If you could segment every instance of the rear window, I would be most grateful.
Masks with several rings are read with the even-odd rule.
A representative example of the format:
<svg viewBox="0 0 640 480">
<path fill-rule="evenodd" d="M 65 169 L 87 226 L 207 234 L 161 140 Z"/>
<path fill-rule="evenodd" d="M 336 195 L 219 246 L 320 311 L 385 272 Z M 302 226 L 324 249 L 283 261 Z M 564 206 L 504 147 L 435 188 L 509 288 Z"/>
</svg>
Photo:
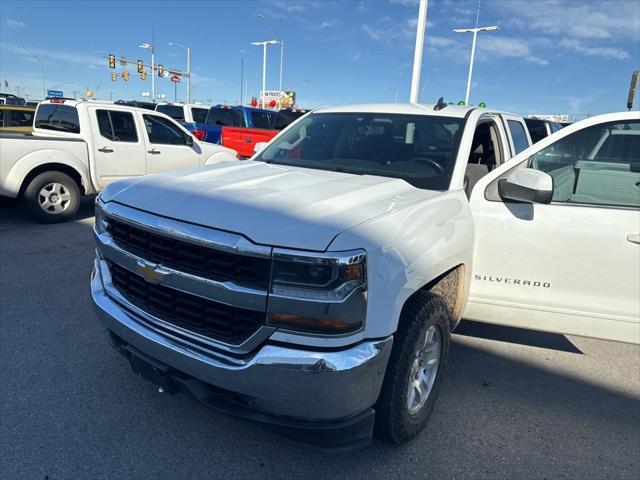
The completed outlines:
<svg viewBox="0 0 640 480">
<path fill-rule="evenodd" d="M 37 111 L 34 125 L 36 128 L 74 133 L 80 133 L 80 127 L 77 109 L 71 106 L 60 104 L 41 104 Z"/>
<path fill-rule="evenodd" d="M 270 115 L 266 112 L 256 111 L 252 111 L 251 114 L 253 126 L 254 128 L 263 129 L 271 129 L 270 120 Z"/>
<path fill-rule="evenodd" d="M 280 130 L 285 128 L 294 121 L 302 116 L 308 112 L 306 110 L 302 111 L 296 111 L 280 110 L 276 115 L 275 124 L 274 128 Z"/>
<path fill-rule="evenodd" d="M 207 109 L 199 108 L 192 108 L 191 111 L 194 123 L 205 123 L 208 111 Z"/>
<path fill-rule="evenodd" d="M 207 124 L 212 124 L 224 126 L 245 127 L 243 112 L 239 109 L 219 108 L 212 108 L 209 112 L 206 121 Z"/>
<path fill-rule="evenodd" d="M 170 105 L 159 105 L 156 107 L 156 111 L 165 114 L 179 122 L 184 122 L 185 120 L 184 114 L 184 110 L 182 106 Z"/>
</svg>

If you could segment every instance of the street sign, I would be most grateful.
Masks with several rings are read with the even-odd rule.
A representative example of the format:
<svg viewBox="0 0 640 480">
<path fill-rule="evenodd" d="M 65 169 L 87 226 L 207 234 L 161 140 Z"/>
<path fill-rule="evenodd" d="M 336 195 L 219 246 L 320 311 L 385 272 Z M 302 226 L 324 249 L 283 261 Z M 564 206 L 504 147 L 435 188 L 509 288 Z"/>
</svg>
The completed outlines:
<svg viewBox="0 0 640 480">
<path fill-rule="evenodd" d="M 52 97 L 58 98 L 63 97 L 63 91 L 55 90 L 47 90 L 47 96 Z"/>
<path fill-rule="evenodd" d="M 170 80 L 174 83 L 180 83 L 180 77 L 177 75 L 175 75 L 170 78 Z"/>
</svg>

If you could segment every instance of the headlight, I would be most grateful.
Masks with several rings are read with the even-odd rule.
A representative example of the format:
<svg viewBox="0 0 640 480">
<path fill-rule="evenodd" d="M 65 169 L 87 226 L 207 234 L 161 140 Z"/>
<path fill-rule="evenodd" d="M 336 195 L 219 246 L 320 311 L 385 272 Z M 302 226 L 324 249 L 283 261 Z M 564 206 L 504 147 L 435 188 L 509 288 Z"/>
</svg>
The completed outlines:
<svg viewBox="0 0 640 480">
<path fill-rule="evenodd" d="M 95 228 L 97 233 L 100 234 L 105 232 L 107 227 L 107 222 L 104 213 L 103 208 L 104 204 L 98 195 L 95 201 Z"/>
<path fill-rule="evenodd" d="M 333 252 L 324 254 L 274 249 L 269 300 L 269 324 L 295 330 L 317 333 L 350 333 L 358 330 L 363 326 L 366 309 L 366 253 L 362 250 L 343 252 Z"/>
</svg>

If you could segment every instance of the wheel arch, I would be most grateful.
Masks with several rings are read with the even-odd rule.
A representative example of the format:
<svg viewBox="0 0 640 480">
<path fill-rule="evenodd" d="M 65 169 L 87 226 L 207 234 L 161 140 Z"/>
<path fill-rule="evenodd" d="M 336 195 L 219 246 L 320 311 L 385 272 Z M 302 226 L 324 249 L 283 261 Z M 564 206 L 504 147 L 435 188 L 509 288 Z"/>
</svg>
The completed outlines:
<svg viewBox="0 0 640 480">
<path fill-rule="evenodd" d="M 428 292 L 437 296 L 443 300 L 447 306 L 450 316 L 450 330 L 455 329 L 461 319 L 465 303 L 467 291 L 467 285 L 466 278 L 467 272 L 465 264 L 459 264 L 444 271 L 425 284 L 408 297 L 403 304 L 401 311 L 403 311 L 408 303 L 420 292 Z"/>
<path fill-rule="evenodd" d="M 36 177 L 42 173 L 47 172 L 52 172 L 57 171 L 69 175 L 76 183 L 82 195 L 85 195 L 87 192 L 82 175 L 73 167 L 64 163 L 57 163 L 47 163 L 35 167 L 26 174 L 21 183 L 18 196 L 22 197 L 30 182 Z"/>
</svg>

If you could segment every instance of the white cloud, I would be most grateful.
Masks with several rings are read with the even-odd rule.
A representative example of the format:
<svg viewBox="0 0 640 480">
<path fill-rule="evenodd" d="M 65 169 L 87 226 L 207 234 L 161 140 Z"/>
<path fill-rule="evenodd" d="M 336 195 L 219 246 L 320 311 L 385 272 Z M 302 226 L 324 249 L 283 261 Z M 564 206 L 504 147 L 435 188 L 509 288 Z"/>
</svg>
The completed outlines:
<svg viewBox="0 0 640 480">
<path fill-rule="evenodd" d="M 622 60 L 630 58 L 630 56 L 628 52 L 622 49 L 614 47 L 594 47 L 585 45 L 582 41 L 575 39 L 564 39 L 559 42 L 559 46 L 589 56 L 596 56 L 612 58 Z"/>
<path fill-rule="evenodd" d="M 541 66 L 544 66 L 549 65 L 549 61 L 546 60 L 536 56 L 527 56 L 529 57 L 525 57 L 525 61 Z"/>
<path fill-rule="evenodd" d="M 339 24 L 340 23 L 339 21 L 334 19 L 335 20 L 324 21 L 320 23 L 319 27 L 322 29 L 330 28 L 335 26 Z"/>
<path fill-rule="evenodd" d="M 548 61 L 532 54 L 529 45 L 524 41 L 514 37 L 500 36 L 499 34 L 491 35 L 487 34 L 478 40 L 478 50 L 479 56 L 482 55 L 491 60 L 505 58 L 519 58 L 527 62 L 541 66 L 548 65 Z"/>
<path fill-rule="evenodd" d="M 26 28 L 26 24 L 24 22 L 17 20 L 11 19 L 7 19 L 6 23 L 7 27 L 12 28 L 19 28 L 21 29 Z"/>
<path fill-rule="evenodd" d="M 519 0 L 500 3 L 502 7 L 520 17 L 526 17 L 526 23 L 531 30 L 545 33 L 573 38 L 596 39 L 603 39 L 623 36 L 636 39 L 640 38 L 640 3 L 630 0 L 589 1 L 573 2 L 554 0 L 538 0 L 534 2 Z"/>
<path fill-rule="evenodd" d="M 577 2 L 557 0 L 538 0 L 534 2 L 522 0 L 511 0 L 507 2 L 502 2 L 501 7 L 511 17 L 504 23 L 507 27 L 524 31 L 530 34 L 529 43 L 542 47 L 541 39 L 554 39 L 554 45 L 587 56 L 594 56 L 622 60 L 630 58 L 630 54 L 619 46 L 620 42 L 630 40 L 636 44 L 640 43 L 640 2 L 632 0 L 583 1 Z"/>
<path fill-rule="evenodd" d="M 30 48 L 35 54 L 43 58 L 45 62 L 53 60 L 64 63 L 81 64 L 87 66 L 93 65 L 107 67 L 107 60 L 100 57 L 102 56 L 79 51 L 72 51 L 52 50 L 36 48 Z M 6 52 L 23 56 L 28 59 L 33 59 L 22 46 L 6 43 L 2 43 L 0 48 Z"/>
</svg>

